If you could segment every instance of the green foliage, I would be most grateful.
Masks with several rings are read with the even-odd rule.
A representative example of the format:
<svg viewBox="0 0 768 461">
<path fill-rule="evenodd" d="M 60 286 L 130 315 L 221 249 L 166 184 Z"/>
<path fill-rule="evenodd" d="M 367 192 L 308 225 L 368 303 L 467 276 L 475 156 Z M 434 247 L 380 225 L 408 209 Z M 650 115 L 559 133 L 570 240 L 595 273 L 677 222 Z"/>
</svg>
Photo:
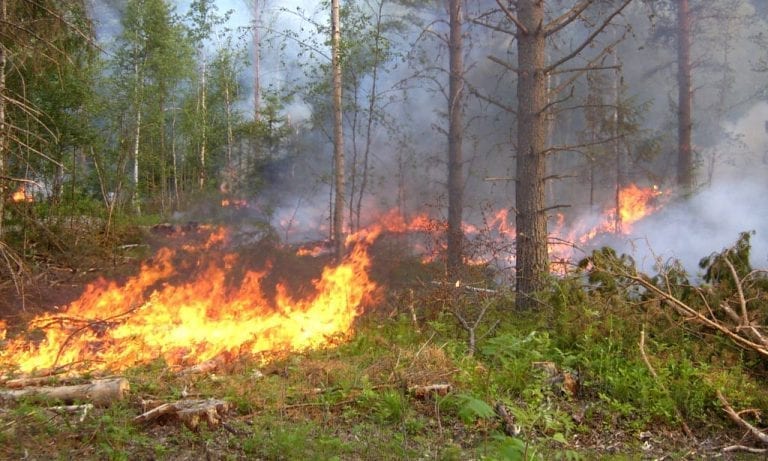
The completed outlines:
<svg viewBox="0 0 768 461">
<path fill-rule="evenodd" d="M 465 424 L 469 424 L 474 422 L 479 419 L 487 419 L 492 418 L 496 415 L 494 409 L 484 401 L 466 393 L 453 396 L 457 400 L 458 408 L 458 415 Z"/>
<path fill-rule="evenodd" d="M 700 268 L 705 270 L 703 277 L 705 281 L 715 284 L 726 284 L 729 289 L 735 288 L 735 282 L 729 264 L 733 266 L 739 278 L 742 279 L 748 275 L 752 270 L 750 259 L 750 251 L 751 249 L 750 238 L 755 232 L 742 232 L 733 246 L 725 249 L 718 253 L 714 253 L 701 259 L 699 263 Z"/>
</svg>

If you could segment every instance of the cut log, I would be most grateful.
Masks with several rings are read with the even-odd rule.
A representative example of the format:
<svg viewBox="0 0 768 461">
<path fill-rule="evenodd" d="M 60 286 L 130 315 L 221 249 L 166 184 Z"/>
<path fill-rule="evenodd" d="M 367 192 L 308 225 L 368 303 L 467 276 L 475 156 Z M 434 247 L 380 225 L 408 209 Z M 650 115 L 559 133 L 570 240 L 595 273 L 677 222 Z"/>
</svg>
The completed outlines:
<svg viewBox="0 0 768 461">
<path fill-rule="evenodd" d="M 201 421 L 205 421 L 210 428 L 215 428 L 222 424 L 223 419 L 228 411 L 230 406 L 228 402 L 222 400 L 212 399 L 205 400 L 183 400 L 172 403 L 166 403 L 158 406 L 132 419 L 136 423 L 147 423 L 166 415 L 174 418 L 181 422 L 191 430 L 196 431 L 199 427 Z"/>
<path fill-rule="evenodd" d="M 29 387 L 44 386 L 59 387 L 57 386 L 71 385 L 81 383 L 86 380 L 81 376 L 64 376 L 58 377 L 54 375 L 49 375 L 47 376 L 23 377 L 21 378 L 9 379 L 2 383 L 3 386 L 9 389 L 20 389 Z"/>
<path fill-rule="evenodd" d="M 425 399 L 437 396 L 444 396 L 451 392 L 452 388 L 451 384 L 440 383 L 442 384 L 423 385 L 425 386 L 419 385 L 409 387 L 408 390 L 409 394 L 418 399 Z"/>
<path fill-rule="evenodd" d="M 76 401 L 87 401 L 96 406 L 105 407 L 126 397 L 130 389 L 129 382 L 123 378 L 96 380 L 86 384 L 59 386 L 48 386 L 11 390 L 0 391 L 0 400 L 17 400 L 24 397 L 35 396 L 58 400 L 68 403 Z"/>
</svg>

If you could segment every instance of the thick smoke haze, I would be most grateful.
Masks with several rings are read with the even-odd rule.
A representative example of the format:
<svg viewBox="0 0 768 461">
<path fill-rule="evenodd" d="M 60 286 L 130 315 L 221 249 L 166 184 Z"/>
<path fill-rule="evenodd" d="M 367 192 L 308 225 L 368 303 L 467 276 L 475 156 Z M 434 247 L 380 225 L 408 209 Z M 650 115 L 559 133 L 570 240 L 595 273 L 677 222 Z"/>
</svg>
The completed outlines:
<svg viewBox="0 0 768 461">
<path fill-rule="evenodd" d="M 751 256 L 753 266 L 761 268 L 768 267 L 768 183 L 758 178 L 745 178 L 738 182 L 722 182 L 700 191 L 688 200 L 671 204 L 649 217 L 635 224 L 631 237 L 606 241 L 620 252 L 632 255 L 643 270 L 651 271 L 658 257 L 663 261 L 678 259 L 690 274 L 699 273 L 698 263 L 701 258 L 733 245 L 742 231 L 753 231 Z"/>
<path fill-rule="evenodd" d="M 706 170 L 700 176 L 700 180 L 704 185 L 690 199 L 672 203 L 660 211 L 637 223 L 630 238 L 613 240 L 612 244 L 620 251 L 634 255 L 639 264 L 650 269 L 658 256 L 662 259 L 677 258 L 692 275 L 698 270 L 698 261 L 703 257 L 734 244 L 741 232 L 752 231 L 752 263 L 754 267 L 768 268 L 768 103 L 762 102 L 754 105 L 735 121 L 724 123 L 723 130 L 728 135 L 728 139 L 704 153 L 703 157 L 715 155 L 715 163 L 709 166 L 714 169 L 708 184 Z"/>
<path fill-rule="evenodd" d="M 610 242 L 618 251 L 632 254 L 643 267 L 651 270 L 656 258 L 678 258 L 691 273 L 697 272 L 699 259 L 734 243 L 741 231 L 753 231 L 753 264 L 768 267 L 768 102 L 753 99 L 761 94 L 751 70 L 762 50 L 750 37 L 765 27 L 763 1 L 742 2 L 732 18 L 710 18 L 719 30 L 702 23 L 693 43 L 697 60 L 707 63 L 706 70 L 695 69 L 694 148 L 697 156 L 698 190 L 690 199 L 674 201 L 652 216 L 635 224 L 631 237 L 603 237 L 599 243 Z M 438 72 L 425 79 L 410 79 L 418 69 L 407 59 L 420 50 L 431 67 L 447 66 L 446 49 L 438 40 L 424 40 L 416 27 L 392 38 L 393 50 L 401 55 L 379 75 L 378 91 L 390 91 L 391 102 L 386 105 L 386 115 L 400 126 L 398 134 L 380 128 L 372 137 L 370 190 L 363 202 L 362 224 L 400 205 L 408 217 L 424 211 L 439 219 L 445 217 L 446 193 L 445 98 L 436 82 L 446 75 Z M 625 158 L 624 181 L 644 185 L 659 184 L 664 191 L 672 189 L 675 154 L 675 48 L 657 40 L 665 25 L 657 18 L 650 20 L 646 4 L 637 1 L 616 22 L 633 25 L 632 32 L 618 47 L 627 99 L 644 108 L 637 119 L 646 138 L 631 141 L 657 143 L 659 151 L 648 164 Z M 282 110 L 296 130 L 298 158 L 277 167 L 279 171 L 269 189 L 252 198 L 270 212 L 273 227 L 289 242 L 327 238 L 330 200 L 330 139 L 313 120 L 313 104 L 298 90 Z M 486 177 L 514 177 L 514 115 L 472 96 L 467 100 L 465 142 L 466 178 L 464 214 L 466 223 L 480 228 L 489 210 L 514 210 L 514 181 L 486 181 Z M 263 41 L 261 72 L 263 88 L 281 95 L 306 83 L 307 55 L 302 56 L 300 42 L 313 36 L 313 27 L 296 12 L 298 8 L 319 23 L 327 20 L 319 2 L 296 0 L 261 0 Z M 552 185 L 548 205 L 568 204 L 571 227 L 601 218 L 589 214 L 611 206 L 615 181 L 610 165 L 600 164 L 594 202 L 585 178 L 588 167 L 584 153 L 567 151 L 552 156 L 553 173 L 569 178 Z M 466 79 L 473 89 L 507 105 L 515 105 L 514 75 L 487 58 L 491 54 L 514 63 L 514 37 L 469 24 L 465 61 L 470 64 Z M 586 137 L 583 117 L 567 112 L 554 123 L 552 144 L 578 144 Z M 235 31 L 253 26 L 250 0 L 218 0 L 218 12 L 234 11 L 227 26 Z M 114 35 L 119 27 L 119 11 L 124 1 L 94 2 L 92 7 L 104 36 Z M 418 12 L 436 35 L 444 32 L 444 9 L 439 5 Z M 252 68 L 248 65 L 240 77 L 244 90 L 239 109 L 248 119 L 252 102 Z M 551 60 L 590 33 L 589 27 L 576 26 L 561 40 Z M 496 5 L 492 0 L 467 5 L 467 15 L 476 15 Z M 401 7 L 388 3 L 387 16 L 402 22 Z M 183 15 L 189 8 L 190 0 L 175 0 L 176 12 Z M 608 44 L 619 32 L 620 27 L 597 40 L 602 47 Z M 720 31 L 740 31 L 729 43 L 721 39 Z M 583 98 L 589 89 L 580 81 L 575 84 L 577 96 Z M 249 33 L 239 34 L 246 48 L 251 46 Z M 279 37 L 286 30 L 298 35 L 289 40 Z M 370 82 L 363 81 L 362 96 Z M 583 54 L 599 52 L 600 46 Z M 611 80 L 612 72 L 600 77 Z"/>
</svg>

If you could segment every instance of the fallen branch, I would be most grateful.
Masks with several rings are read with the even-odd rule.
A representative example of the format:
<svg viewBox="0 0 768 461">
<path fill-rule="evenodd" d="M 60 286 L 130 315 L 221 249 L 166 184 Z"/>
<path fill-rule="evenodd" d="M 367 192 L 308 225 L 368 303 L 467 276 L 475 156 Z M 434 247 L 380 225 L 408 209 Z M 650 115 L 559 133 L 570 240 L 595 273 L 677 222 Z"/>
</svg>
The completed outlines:
<svg viewBox="0 0 768 461">
<path fill-rule="evenodd" d="M 223 400 L 213 399 L 205 400 L 183 400 L 172 403 L 166 403 L 158 406 L 134 418 L 133 421 L 138 424 L 150 422 L 167 415 L 173 417 L 181 422 L 192 431 L 196 431 L 199 427 L 201 421 L 205 421 L 209 428 L 215 428 L 223 423 L 223 419 L 230 407 L 229 403 Z"/>
<path fill-rule="evenodd" d="M 681 312 L 700 322 L 706 326 L 721 332 L 742 348 L 756 352 L 765 357 L 768 357 L 768 347 L 750 340 L 736 333 L 720 322 L 709 318 L 674 296 L 670 293 L 663 290 L 649 281 L 637 275 L 625 272 L 618 274 L 640 285 L 670 303 Z"/>
<path fill-rule="evenodd" d="M 717 396 L 723 406 L 724 410 L 735 423 L 747 430 L 757 439 L 762 443 L 768 445 L 768 435 L 742 418 L 731 406 L 720 390 L 717 390 Z"/>
<path fill-rule="evenodd" d="M 26 397 L 42 397 L 66 402 L 87 401 L 96 406 L 106 407 L 117 401 L 121 400 L 127 396 L 130 389 L 129 382 L 123 378 L 114 378 L 112 379 L 95 380 L 89 383 L 77 385 L 33 387 L 15 390 L 0 391 L 0 400 L 16 400 Z"/>
<path fill-rule="evenodd" d="M 509 413 L 505 405 L 501 402 L 497 402 L 494 407 L 494 410 L 501 420 L 504 432 L 511 437 L 516 437 L 520 435 L 522 431 L 521 427 L 515 423 L 514 416 Z"/>
<path fill-rule="evenodd" d="M 53 412 L 60 414 L 69 414 L 76 413 L 80 412 L 80 416 L 78 419 L 79 422 L 83 422 L 88 413 L 95 407 L 91 404 L 84 404 L 80 405 L 73 405 L 50 407 L 46 409 Z"/>
<path fill-rule="evenodd" d="M 768 452 L 768 449 L 757 448 L 740 445 L 734 445 L 726 447 L 721 450 L 726 453 L 741 451 L 756 454 L 763 454 Z"/>
</svg>

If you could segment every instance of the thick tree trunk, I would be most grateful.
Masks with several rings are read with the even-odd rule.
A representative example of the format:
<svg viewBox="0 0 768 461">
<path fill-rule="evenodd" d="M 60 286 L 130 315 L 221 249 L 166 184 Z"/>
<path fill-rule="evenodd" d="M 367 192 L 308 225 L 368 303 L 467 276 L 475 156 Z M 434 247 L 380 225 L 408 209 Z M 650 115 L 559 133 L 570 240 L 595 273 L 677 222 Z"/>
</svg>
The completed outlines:
<svg viewBox="0 0 768 461">
<path fill-rule="evenodd" d="M 693 188 L 693 160 L 691 139 L 692 127 L 692 91 L 691 68 L 691 17 L 688 0 L 679 0 L 677 16 L 678 28 L 678 148 L 677 171 L 677 182 L 682 194 L 687 195 L 691 193 Z"/>
<path fill-rule="evenodd" d="M 548 271 L 547 224 L 544 206 L 545 147 L 547 131 L 547 116 L 544 110 L 547 98 L 547 79 L 543 72 L 546 61 L 545 47 L 546 43 L 543 27 L 544 15 L 544 2 L 540 0 L 518 1 L 518 20 L 525 30 L 518 28 L 518 64 L 519 72 L 517 86 L 518 112 L 517 120 L 516 193 L 516 227 L 517 231 L 516 248 L 516 267 L 517 307 L 523 309 L 534 307 L 535 301 L 532 295 L 543 287 L 543 280 Z"/>
<path fill-rule="evenodd" d="M 464 237 L 462 227 L 464 178 L 463 171 L 463 154 L 462 150 L 463 130 L 463 48 L 462 25 L 462 8 L 463 0 L 448 0 L 450 23 L 449 52 L 449 92 L 448 111 L 449 119 L 448 142 L 448 219 L 447 242 L 447 272 L 449 277 L 454 278 L 458 276 L 463 262 L 463 241 Z"/>
<path fill-rule="evenodd" d="M 344 224 L 345 174 L 344 157 L 342 99 L 342 77 L 340 55 L 341 38 L 340 27 L 339 0 L 332 0 L 331 4 L 332 40 L 332 75 L 333 97 L 333 118 L 334 154 L 333 158 L 335 174 L 335 197 L 333 215 L 333 237 L 335 248 L 335 254 L 338 261 L 342 258 L 344 251 Z"/>
</svg>

